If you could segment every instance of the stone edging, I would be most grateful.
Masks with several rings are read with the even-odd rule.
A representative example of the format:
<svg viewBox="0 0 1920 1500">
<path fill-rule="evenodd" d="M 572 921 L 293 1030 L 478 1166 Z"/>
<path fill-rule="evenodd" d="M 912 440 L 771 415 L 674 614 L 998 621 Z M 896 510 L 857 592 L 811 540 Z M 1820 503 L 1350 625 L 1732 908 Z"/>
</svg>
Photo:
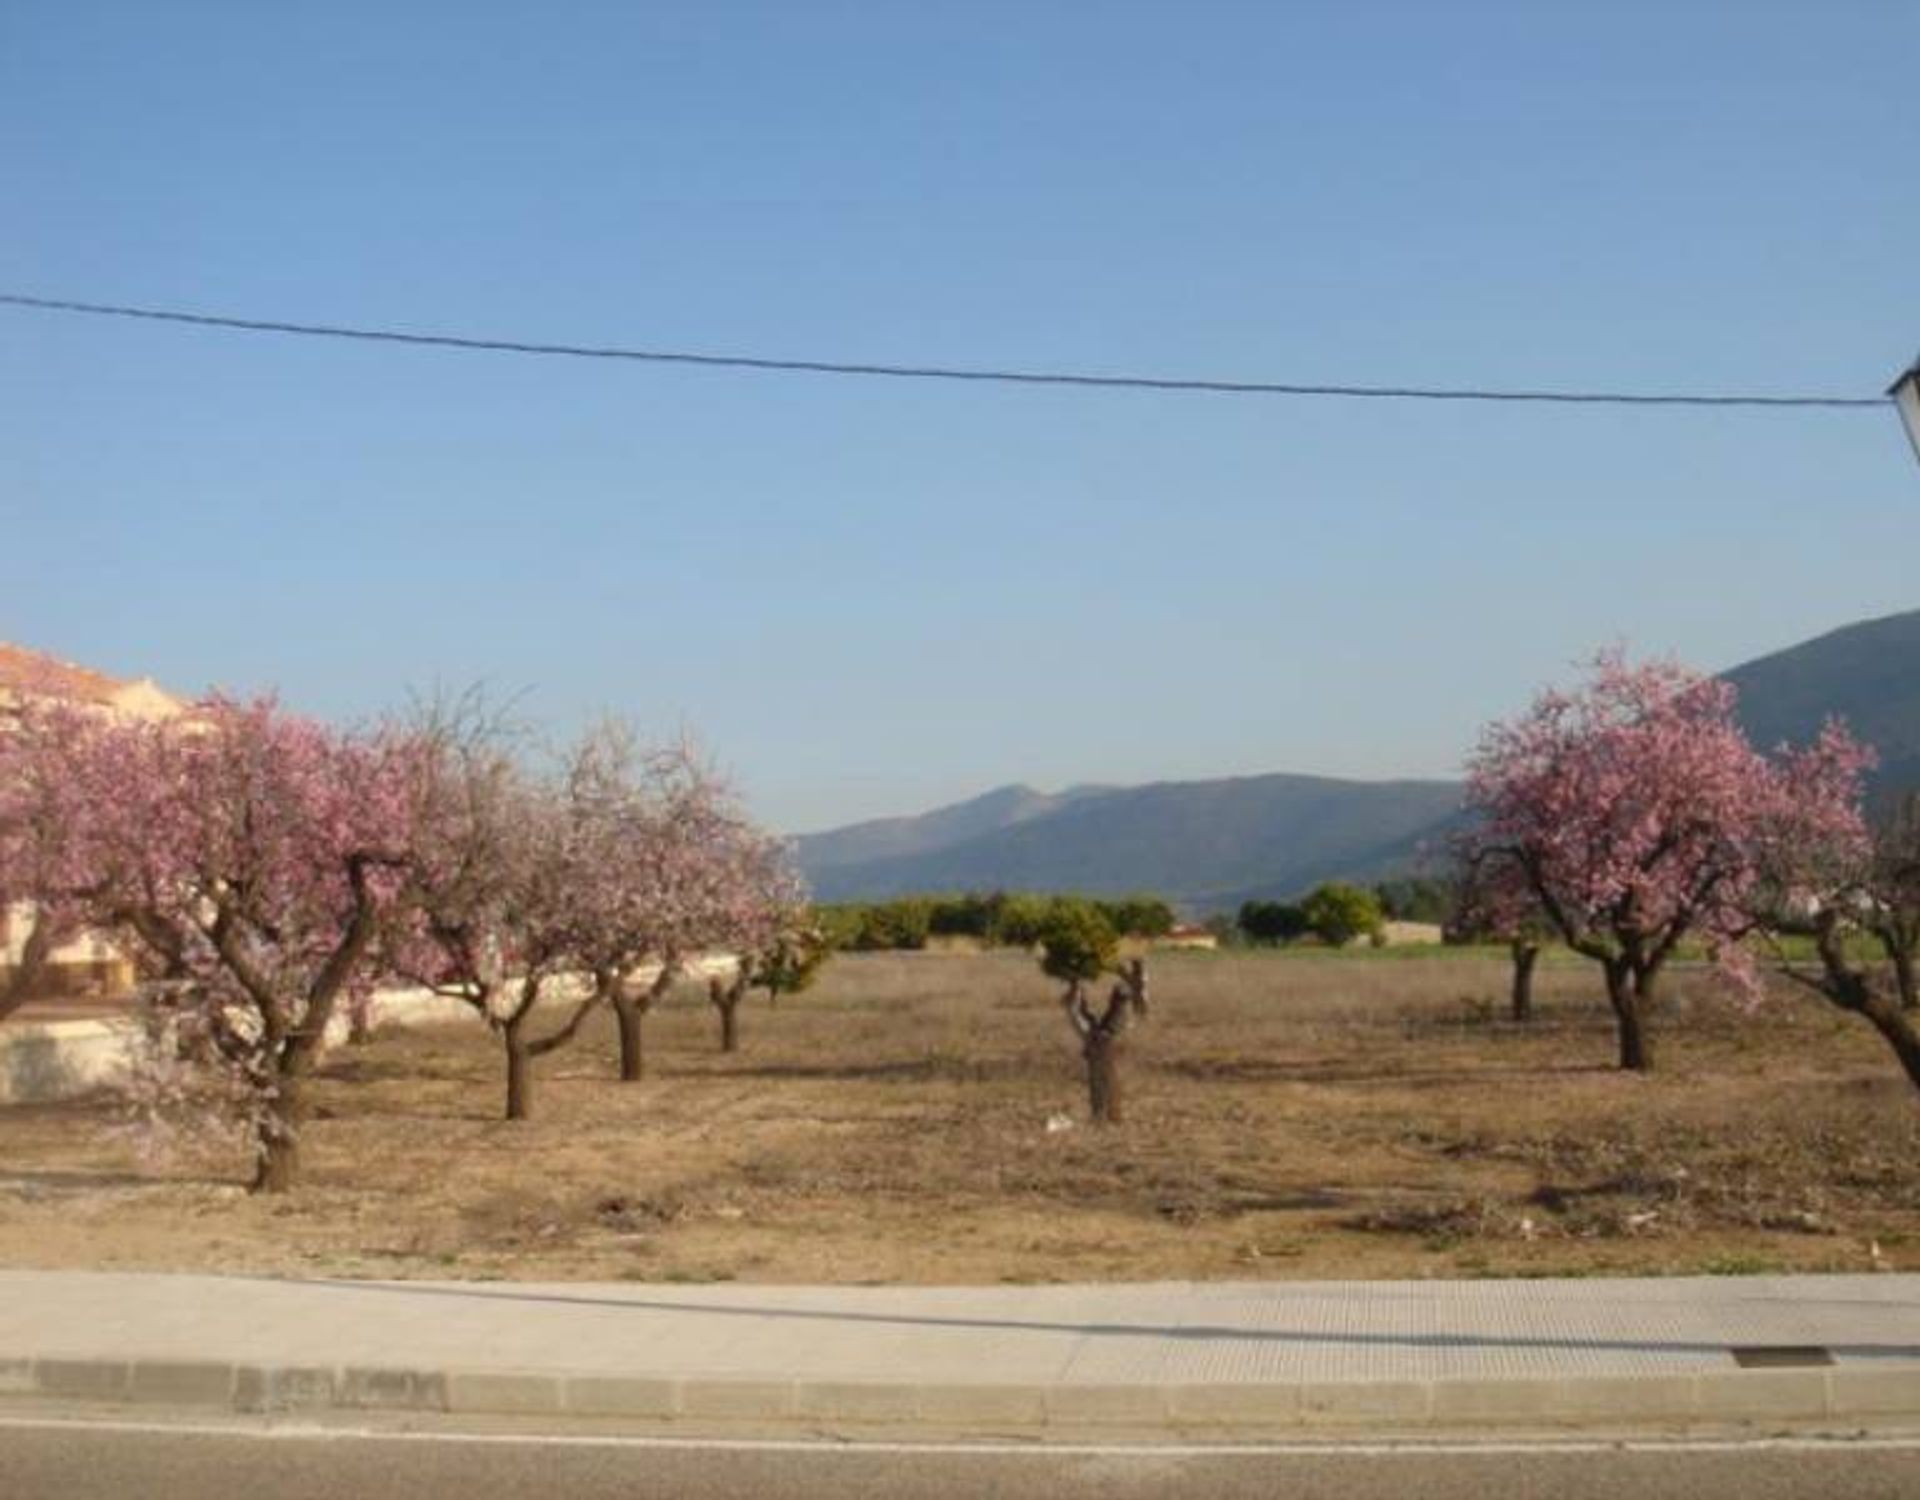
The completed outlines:
<svg viewBox="0 0 1920 1500">
<path fill-rule="evenodd" d="M 1220 1433 L 1339 1428 L 1661 1426 L 1824 1420 L 1879 1422 L 1920 1420 L 1920 1360 L 1801 1369 L 1725 1370 L 1646 1376 L 1619 1375 L 1300 1383 L 1135 1384 L 910 1382 L 635 1377 L 500 1370 L 451 1370 L 63 1358 L 0 1359 L 0 1397 L 124 1403 L 255 1413 L 386 1410 L 520 1417 L 584 1417 L 767 1423 L 917 1424 L 937 1428 L 1043 1435 L 1050 1429 L 1148 1428 Z"/>
</svg>

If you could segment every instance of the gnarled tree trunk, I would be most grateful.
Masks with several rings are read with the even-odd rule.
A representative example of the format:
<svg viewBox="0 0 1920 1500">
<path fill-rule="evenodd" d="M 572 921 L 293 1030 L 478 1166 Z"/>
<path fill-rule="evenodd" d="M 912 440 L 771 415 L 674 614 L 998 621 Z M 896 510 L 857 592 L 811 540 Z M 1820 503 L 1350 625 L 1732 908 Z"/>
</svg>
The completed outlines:
<svg viewBox="0 0 1920 1500">
<path fill-rule="evenodd" d="M 1083 1054 L 1086 1062 L 1090 1117 L 1097 1123 L 1120 1123 L 1123 1118 L 1121 1080 L 1118 1066 L 1121 1041 L 1119 1034 L 1096 1029 L 1083 1040 Z"/>
<path fill-rule="evenodd" d="M 1898 1000 L 1885 994 L 1876 984 L 1872 975 L 1855 965 L 1846 954 L 1844 936 L 1837 917 L 1828 912 L 1812 926 L 1823 970 L 1818 980 L 1812 980 L 1788 967 L 1787 974 L 1816 989 L 1839 1008 L 1861 1015 L 1873 1025 L 1894 1052 L 1910 1082 L 1920 1090 L 1920 1035 L 1916 1034 L 1910 1015 Z"/>
<path fill-rule="evenodd" d="M 545 976 L 531 975 L 518 982 L 518 992 L 511 1013 L 497 1022 L 507 1065 L 506 1118 L 514 1121 L 531 1119 L 536 1091 L 534 1064 L 538 1059 L 572 1041 L 584 1021 L 606 996 L 597 985 L 577 1004 L 565 1023 L 543 1036 L 532 1035 L 531 1024 Z"/>
<path fill-rule="evenodd" d="M 283 1079 L 275 1119 L 262 1127 L 257 1143 L 258 1154 L 255 1175 L 250 1185 L 252 1192 L 276 1194 L 290 1191 L 299 1173 L 300 1149 L 299 1131 L 304 1122 L 304 1102 L 296 1079 Z"/>
<path fill-rule="evenodd" d="M 1539 942 L 1517 937 L 1510 942 L 1512 965 L 1510 996 L 1510 1015 L 1514 1022 L 1523 1023 L 1533 1019 L 1533 978 L 1540 951 Z"/>
<path fill-rule="evenodd" d="M 1606 982 L 1609 1002 L 1615 1014 L 1618 1033 L 1620 1069 L 1637 1072 L 1649 1072 L 1652 1067 L 1652 1049 L 1646 1026 L 1645 1006 L 1650 977 L 1641 976 L 1626 960 L 1612 959 L 1606 963 Z"/>
<path fill-rule="evenodd" d="M 1889 954 L 1894 972 L 1899 1003 L 1902 1010 L 1910 1012 L 1920 1009 L 1920 980 L 1916 976 L 1915 953 L 1909 945 L 1889 945 Z"/>
<path fill-rule="evenodd" d="M 645 996 L 637 996 L 617 990 L 612 1001 L 617 1023 L 619 1050 L 619 1076 L 622 1081 L 636 1081 L 644 1078 L 645 1064 L 643 1027 L 648 1001 Z"/>
<path fill-rule="evenodd" d="M 1911 1083 L 1920 1090 L 1920 1036 L 1915 1030 L 1907 1010 L 1883 996 L 1874 993 L 1860 1011 L 1888 1043 Z"/>
<path fill-rule="evenodd" d="M 619 1038 L 621 1082 L 633 1082 L 644 1078 L 645 1062 L 643 1039 L 643 1021 L 655 1001 L 665 995 L 679 975 L 680 959 L 675 955 L 670 955 L 662 961 L 658 974 L 648 987 L 636 994 L 618 976 L 602 986 L 608 993 L 616 1016 Z"/>
<path fill-rule="evenodd" d="M 739 1006 L 749 987 L 751 971 L 743 962 L 731 984 L 716 976 L 709 978 L 708 994 L 710 1002 L 718 1012 L 720 1023 L 720 1050 L 724 1053 L 735 1053 L 738 1049 L 737 1014 Z"/>
<path fill-rule="evenodd" d="M 257 1130 L 259 1156 L 252 1191 L 275 1194 L 290 1189 L 299 1171 L 299 1137 L 306 1121 L 305 1081 L 324 1046 L 327 1029 L 337 1004 L 375 936 L 379 908 L 368 877 L 375 860 L 370 856 L 354 856 L 349 862 L 349 876 L 355 898 L 355 911 L 339 940 L 304 991 L 300 1004 L 290 1003 L 243 953 L 230 910 L 218 911 L 207 930 L 224 963 L 254 1003 L 261 1025 L 261 1062 L 273 1075 L 275 1086 Z"/>
<path fill-rule="evenodd" d="M 522 1121 L 531 1117 L 534 1091 L 533 1052 L 526 1031 L 526 1015 L 522 1014 L 510 1018 L 501 1029 L 506 1060 L 506 1087 L 505 1118 L 511 1121 Z"/>
<path fill-rule="evenodd" d="M 1072 980 L 1063 999 L 1063 1006 L 1082 1043 L 1082 1052 L 1086 1065 L 1090 1118 L 1098 1125 L 1120 1123 L 1123 1118 L 1123 1100 L 1119 1065 L 1124 1036 L 1133 1017 L 1144 1017 L 1149 1009 L 1145 961 L 1136 958 L 1123 968 L 1103 1011 L 1096 1013 L 1086 999 L 1084 981 Z"/>
</svg>

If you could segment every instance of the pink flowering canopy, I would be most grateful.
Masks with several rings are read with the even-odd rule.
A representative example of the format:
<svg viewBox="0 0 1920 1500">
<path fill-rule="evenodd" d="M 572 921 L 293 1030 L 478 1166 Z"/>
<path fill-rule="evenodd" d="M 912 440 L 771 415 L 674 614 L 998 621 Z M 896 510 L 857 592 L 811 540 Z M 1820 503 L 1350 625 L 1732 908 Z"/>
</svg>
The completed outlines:
<svg viewBox="0 0 1920 1500">
<path fill-rule="evenodd" d="M 702 950 L 752 952 L 774 941 L 781 919 L 803 896 L 782 844 L 759 830 L 744 813 L 730 787 L 686 744 L 645 752 L 635 751 L 616 729 L 589 738 L 576 753 L 569 780 L 584 862 L 581 912 L 591 931 L 586 967 L 623 973 L 648 963 L 672 964 Z"/>
<path fill-rule="evenodd" d="M 1863 778 L 1876 762 L 1874 750 L 1859 743 L 1843 725 L 1830 721 L 1812 745 L 1780 754 L 1772 797 L 1763 817 L 1758 847 L 1759 881 L 1753 900 L 1757 921 L 1790 922 L 1824 909 L 1845 910 L 1867 899 L 1873 880 L 1875 842 L 1863 810 Z"/>
<path fill-rule="evenodd" d="M 428 723 L 421 734 L 412 797 L 413 858 L 398 912 L 385 933 L 387 962 L 398 974 L 468 1000 L 493 1022 L 501 1019 L 495 1008 L 512 974 L 538 979 L 571 962 L 577 927 L 570 910 L 577 863 L 569 859 L 569 832 L 559 797 L 527 775 L 490 730 L 453 720 Z"/>
<path fill-rule="evenodd" d="M 365 904 L 364 896 L 391 897 L 409 856 L 406 748 L 395 740 L 344 735 L 262 699 L 244 703 L 215 697 L 176 720 L 114 725 L 100 731 L 78 781 L 97 886 L 96 909 L 129 923 L 174 973 L 255 1002 L 271 997 L 288 1007 L 288 1023 L 299 1026 L 323 973 Z"/>
<path fill-rule="evenodd" d="M 379 911 L 398 889 L 410 852 L 408 789 L 414 750 L 398 736 L 344 734 L 282 710 L 268 699 L 242 703 L 215 696 L 175 719 L 149 723 L 91 715 L 58 721 L 23 747 L 43 826 L 57 832 L 58 855 L 33 866 L 32 899 L 56 903 L 127 940 L 149 973 L 173 982 L 175 1020 L 161 1029 L 134 1086 L 155 1109 L 199 1104 L 244 1117 L 265 1162 L 277 1150 L 290 1163 L 297 1079 L 315 1056 L 336 1001 L 371 981 L 366 958 Z M 188 1062 L 219 1082 L 196 1091 Z"/>
<path fill-rule="evenodd" d="M 771 941 L 779 916 L 801 897 L 782 845 L 748 821 L 728 787 L 686 746 L 644 749 L 624 726 L 611 722 L 584 735 L 553 778 L 531 778 L 485 737 L 442 736 L 422 763 L 407 908 L 389 943 L 397 965 L 416 979 L 452 990 L 487 1007 L 509 968 L 521 976 L 573 970 L 611 986 L 644 965 L 669 965 L 703 950 L 745 951 Z"/>
<path fill-rule="evenodd" d="M 1776 769 L 1750 746 L 1734 718 L 1735 689 L 1667 660 L 1632 665 L 1616 650 L 1596 657 L 1587 686 L 1575 692 L 1547 691 L 1522 716 L 1487 728 L 1469 762 L 1467 804 L 1480 820 L 1469 839 L 1472 852 L 1505 871 L 1495 889 L 1524 886 L 1567 943 L 1590 956 L 1656 967 L 1689 932 L 1702 936 L 1737 970 L 1736 944 L 1747 929 L 1759 849 L 1779 794 Z"/>
</svg>

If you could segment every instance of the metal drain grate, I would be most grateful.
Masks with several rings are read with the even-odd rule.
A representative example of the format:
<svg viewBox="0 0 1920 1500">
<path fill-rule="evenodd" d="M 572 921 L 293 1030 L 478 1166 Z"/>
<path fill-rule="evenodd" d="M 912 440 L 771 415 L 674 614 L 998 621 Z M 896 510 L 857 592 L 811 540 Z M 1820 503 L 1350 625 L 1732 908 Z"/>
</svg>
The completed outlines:
<svg viewBox="0 0 1920 1500">
<path fill-rule="evenodd" d="M 1782 1368 L 1832 1365 L 1835 1361 L 1829 1350 L 1820 1346 L 1757 1346 L 1733 1346 L 1729 1350 L 1738 1366 L 1745 1368 Z"/>
</svg>

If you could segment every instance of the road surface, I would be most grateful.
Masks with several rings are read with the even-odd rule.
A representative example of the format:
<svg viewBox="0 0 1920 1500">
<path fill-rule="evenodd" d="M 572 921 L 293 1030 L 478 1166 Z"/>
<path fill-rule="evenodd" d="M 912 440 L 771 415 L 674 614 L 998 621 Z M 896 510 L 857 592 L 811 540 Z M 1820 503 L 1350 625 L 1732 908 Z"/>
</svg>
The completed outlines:
<svg viewBox="0 0 1920 1500">
<path fill-rule="evenodd" d="M 195 1499 L 243 1494 L 298 1500 L 564 1495 L 573 1500 L 666 1500 L 811 1500 L 871 1494 L 901 1500 L 991 1496 L 1007 1500 L 1141 1500 L 1175 1496 L 1235 1500 L 1369 1500 L 1418 1495 L 1424 1500 L 1483 1500 L 1487 1496 L 1655 1500 L 1842 1500 L 1920 1495 L 1920 1436 L 1610 1443 L 1606 1440 L 1310 1443 L 1239 1447 L 825 1442 L 623 1437 L 585 1433 L 546 1435 L 449 1428 L 297 1425 L 244 1418 L 184 1421 L 46 1415 L 16 1411 L 0 1415 L 0 1494 L 11 1500 Z"/>
</svg>

